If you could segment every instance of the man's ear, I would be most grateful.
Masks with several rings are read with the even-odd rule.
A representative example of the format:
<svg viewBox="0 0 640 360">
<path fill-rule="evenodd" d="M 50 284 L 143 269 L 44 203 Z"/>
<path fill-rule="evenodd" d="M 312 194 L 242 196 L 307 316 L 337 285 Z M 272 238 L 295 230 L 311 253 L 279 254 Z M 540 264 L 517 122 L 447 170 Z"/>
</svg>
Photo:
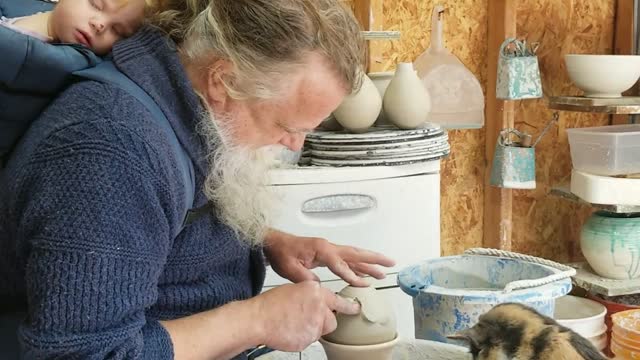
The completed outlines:
<svg viewBox="0 0 640 360">
<path fill-rule="evenodd" d="M 216 109 L 224 110 L 229 98 L 228 94 L 227 83 L 231 77 L 233 71 L 231 63 L 226 60 L 216 60 L 215 62 L 206 68 L 206 91 L 205 96 L 207 103 Z"/>
</svg>

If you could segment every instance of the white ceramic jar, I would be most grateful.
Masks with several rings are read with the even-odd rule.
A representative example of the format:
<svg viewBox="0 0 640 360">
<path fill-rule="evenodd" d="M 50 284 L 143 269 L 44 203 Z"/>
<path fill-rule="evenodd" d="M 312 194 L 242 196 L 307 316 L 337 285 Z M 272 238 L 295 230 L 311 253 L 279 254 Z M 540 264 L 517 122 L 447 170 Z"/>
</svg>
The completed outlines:
<svg viewBox="0 0 640 360">
<path fill-rule="evenodd" d="M 383 98 L 387 88 L 394 76 L 394 72 L 374 72 L 367 75 L 372 81 L 380 94 L 381 98 Z M 384 113 L 384 105 L 375 123 L 376 126 L 380 126 L 391 125 L 385 118 Z"/>
<path fill-rule="evenodd" d="M 374 124 L 382 108 L 382 100 L 378 91 L 370 78 L 362 74 L 363 79 L 361 88 L 356 92 L 345 97 L 342 102 L 333 114 L 338 123 L 351 132 L 365 132 Z"/>
<path fill-rule="evenodd" d="M 412 63 L 399 63 L 394 76 L 387 88 L 383 99 L 383 103 L 385 118 L 398 127 L 404 129 L 412 129 L 417 128 L 427 122 L 431 106 L 429 94 L 414 70 Z"/>
</svg>

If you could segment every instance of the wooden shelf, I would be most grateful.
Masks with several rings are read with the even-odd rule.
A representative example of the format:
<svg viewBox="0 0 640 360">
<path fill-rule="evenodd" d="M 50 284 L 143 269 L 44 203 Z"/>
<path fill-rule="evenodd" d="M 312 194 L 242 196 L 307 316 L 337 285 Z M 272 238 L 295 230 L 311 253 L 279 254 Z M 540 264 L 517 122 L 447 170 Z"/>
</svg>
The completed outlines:
<svg viewBox="0 0 640 360">
<path fill-rule="evenodd" d="M 550 196 L 551 195 L 557 196 L 571 201 L 590 206 L 598 210 L 602 210 L 614 213 L 635 213 L 640 212 L 640 205 L 613 205 L 593 204 L 585 201 L 580 198 L 574 194 L 570 190 L 570 185 L 567 184 L 553 187 L 550 192 Z"/>
<path fill-rule="evenodd" d="M 604 278 L 594 273 L 590 266 L 586 263 L 573 263 L 568 265 L 575 268 L 577 273 L 573 278 L 574 285 L 596 294 L 606 296 L 616 296 L 636 294 L 640 293 L 640 279 L 624 280 L 617 280 Z"/>
<path fill-rule="evenodd" d="M 596 113 L 617 114 L 640 114 L 640 97 L 632 96 L 625 96 L 617 98 L 593 98 L 564 96 L 558 97 L 551 97 L 548 103 L 548 107 L 553 110 Z"/>
</svg>

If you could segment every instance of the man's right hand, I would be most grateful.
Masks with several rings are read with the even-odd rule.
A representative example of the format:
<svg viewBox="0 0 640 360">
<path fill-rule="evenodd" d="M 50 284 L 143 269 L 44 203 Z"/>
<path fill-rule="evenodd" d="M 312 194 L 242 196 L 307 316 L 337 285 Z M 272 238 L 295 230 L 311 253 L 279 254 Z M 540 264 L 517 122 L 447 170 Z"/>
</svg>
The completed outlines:
<svg viewBox="0 0 640 360">
<path fill-rule="evenodd" d="M 318 282 L 312 281 L 306 281 L 301 283 L 279 286 L 249 300 L 246 301 L 252 305 L 259 337 L 265 345 L 273 349 L 290 352 L 301 351 L 324 335 L 334 331 L 337 325 L 334 311 L 347 314 L 357 314 L 360 310 L 359 305 L 335 294 L 326 288 L 322 288 Z"/>
</svg>

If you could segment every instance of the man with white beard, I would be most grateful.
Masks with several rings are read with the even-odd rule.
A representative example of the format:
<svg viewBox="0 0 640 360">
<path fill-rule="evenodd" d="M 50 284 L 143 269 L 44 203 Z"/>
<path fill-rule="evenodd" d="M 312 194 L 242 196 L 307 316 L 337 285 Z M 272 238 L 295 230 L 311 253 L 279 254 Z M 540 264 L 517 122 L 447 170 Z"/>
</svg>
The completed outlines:
<svg viewBox="0 0 640 360">
<path fill-rule="evenodd" d="M 268 165 L 262 155 L 269 145 L 300 149 L 306 135 L 336 108 L 346 94 L 359 88 L 363 47 L 355 19 L 337 0 L 157 0 L 148 26 L 134 36 L 115 45 L 112 60 L 116 67 L 149 94 L 161 109 L 194 166 L 196 189 L 194 207 L 212 209 L 182 229 L 181 205 L 185 186 L 168 138 L 142 103 L 115 86 L 86 80 L 73 85 L 56 100 L 35 123 L 12 154 L 0 180 L 0 319 L 17 319 L 8 339 L 19 343 L 24 358 L 149 359 L 214 359 L 245 358 L 244 351 L 260 344 L 284 351 L 299 351 L 336 327 L 334 312 L 357 313 L 359 307 L 320 287 L 310 269 L 324 265 L 354 286 L 367 285 L 362 276 L 384 277 L 376 265 L 393 266 L 393 261 L 373 252 L 331 244 L 323 239 L 298 237 L 269 228 L 270 216 L 278 207 L 264 185 Z M 294 283 L 261 293 L 266 263 Z M 99 0 L 105 7 L 117 0 Z M 9 327 L 2 323 L 0 335 Z"/>
</svg>

